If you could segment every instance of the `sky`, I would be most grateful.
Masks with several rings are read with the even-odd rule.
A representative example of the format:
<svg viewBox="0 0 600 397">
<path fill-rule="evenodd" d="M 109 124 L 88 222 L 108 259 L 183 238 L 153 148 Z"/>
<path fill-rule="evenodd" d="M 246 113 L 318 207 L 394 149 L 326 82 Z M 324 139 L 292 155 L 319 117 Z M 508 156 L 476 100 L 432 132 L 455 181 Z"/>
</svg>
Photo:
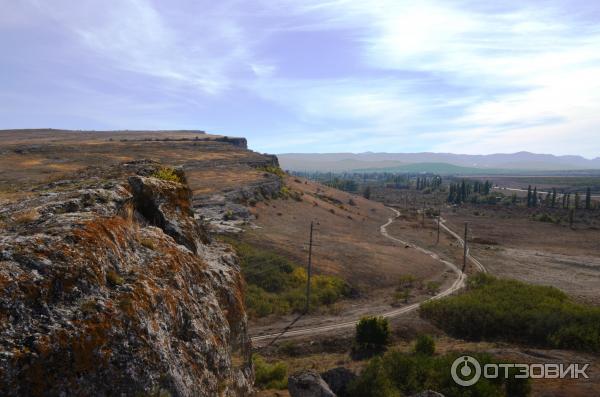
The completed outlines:
<svg viewBox="0 0 600 397">
<path fill-rule="evenodd" d="M 577 154 L 590 158 L 600 156 L 600 2 L 585 0 L 528 1 L 396 0 L 221 0 L 217 1 L 167 0 L 0 0 L 0 128 L 139 129 L 200 129 L 212 133 L 247 137 L 251 149 L 272 153 L 301 152 L 419 152 L 424 151 L 481 154 L 527 150 L 536 153 Z"/>
</svg>

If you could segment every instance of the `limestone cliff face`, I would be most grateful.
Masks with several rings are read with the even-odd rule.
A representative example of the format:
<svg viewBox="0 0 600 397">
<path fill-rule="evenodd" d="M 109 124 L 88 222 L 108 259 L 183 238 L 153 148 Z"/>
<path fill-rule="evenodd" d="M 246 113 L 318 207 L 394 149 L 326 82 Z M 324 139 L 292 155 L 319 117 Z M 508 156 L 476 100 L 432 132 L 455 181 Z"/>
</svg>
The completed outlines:
<svg viewBox="0 0 600 397">
<path fill-rule="evenodd" d="M 34 197 L 0 209 L 4 225 L 0 230 L 0 395 L 12 396 L 61 395 L 109 395 L 240 396 L 250 394 L 253 377 L 242 295 L 242 281 L 236 257 L 226 246 L 211 241 L 205 230 L 194 220 L 191 208 L 191 194 L 185 183 L 165 181 L 149 176 L 157 164 L 143 163 L 125 165 L 107 170 L 92 170 L 79 180 L 71 180 L 42 192 Z"/>
</svg>

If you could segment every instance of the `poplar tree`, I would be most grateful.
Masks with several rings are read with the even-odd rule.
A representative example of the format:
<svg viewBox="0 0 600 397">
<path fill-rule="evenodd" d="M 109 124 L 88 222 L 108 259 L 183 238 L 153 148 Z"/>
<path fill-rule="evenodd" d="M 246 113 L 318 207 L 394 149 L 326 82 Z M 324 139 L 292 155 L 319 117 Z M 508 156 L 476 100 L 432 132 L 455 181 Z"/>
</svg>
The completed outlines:
<svg viewBox="0 0 600 397">
<path fill-rule="evenodd" d="M 530 184 L 528 188 L 527 199 L 527 207 L 531 207 L 532 205 L 532 193 L 531 186 Z"/>
<path fill-rule="evenodd" d="M 534 190 L 532 198 L 532 205 L 533 207 L 537 207 L 538 200 L 537 187 L 535 187 Z"/>
<path fill-rule="evenodd" d="M 554 188 L 552 189 L 551 206 L 553 208 L 555 208 L 557 195 L 556 193 L 556 189 Z"/>
<path fill-rule="evenodd" d="M 588 187 L 586 191 L 585 206 L 586 210 L 590 210 L 591 208 L 591 189 Z"/>
</svg>

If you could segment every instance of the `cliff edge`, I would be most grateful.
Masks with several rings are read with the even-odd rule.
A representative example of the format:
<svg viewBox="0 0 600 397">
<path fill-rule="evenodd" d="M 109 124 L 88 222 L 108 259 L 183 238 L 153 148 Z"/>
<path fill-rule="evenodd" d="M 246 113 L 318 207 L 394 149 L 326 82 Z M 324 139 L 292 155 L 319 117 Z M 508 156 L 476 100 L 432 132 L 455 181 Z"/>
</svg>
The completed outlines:
<svg viewBox="0 0 600 397">
<path fill-rule="evenodd" d="M 251 393 L 253 377 L 242 292 L 243 284 L 237 259 L 227 246 L 212 241 L 206 230 L 194 219 L 191 192 L 182 170 L 172 170 L 167 179 L 161 175 L 161 164 L 151 161 L 136 161 L 108 167 L 89 167 L 76 178 L 46 185 L 37 189 L 35 194 L 0 208 L 0 395 L 98 395 L 242 396 Z"/>
</svg>

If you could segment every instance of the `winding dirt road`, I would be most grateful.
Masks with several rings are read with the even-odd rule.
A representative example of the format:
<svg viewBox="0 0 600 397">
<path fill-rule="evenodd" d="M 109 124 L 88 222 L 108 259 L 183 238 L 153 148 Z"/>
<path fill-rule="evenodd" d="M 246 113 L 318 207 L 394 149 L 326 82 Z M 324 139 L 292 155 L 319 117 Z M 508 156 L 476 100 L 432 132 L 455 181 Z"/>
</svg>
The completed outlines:
<svg viewBox="0 0 600 397">
<path fill-rule="evenodd" d="M 380 233 L 387 238 L 402 245 L 411 247 L 420 252 L 431 257 L 436 260 L 441 262 L 455 273 L 458 276 L 451 286 L 438 294 L 426 300 L 386 312 L 377 315 L 387 318 L 394 318 L 406 313 L 416 310 L 422 303 L 442 298 L 451 294 L 459 290 L 464 287 L 467 277 L 456 264 L 443 259 L 439 255 L 434 252 L 392 236 L 388 233 L 387 228 L 401 214 L 398 210 L 388 207 L 395 214 L 386 223 L 380 226 Z M 291 329 L 285 332 L 285 337 L 305 336 L 326 333 L 331 331 L 355 327 L 359 319 L 334 324 L 296 329 Z M 268 334 L 255 336 L 251 337 L 252 342 L 257 342 L 274 339 L 280 337 L 282 332 Z M 460 236 L 445 225 L 446 221 L 442 218 L 440 224 L 442 228 L 456 239 L 461 245 L 465 244 L 463 240 Z M 485 267 L 477 260 L 471 256 L 467 250 L 467 256 L 475 265 L 479 271 L 486 272 Z"/>
</svg>

